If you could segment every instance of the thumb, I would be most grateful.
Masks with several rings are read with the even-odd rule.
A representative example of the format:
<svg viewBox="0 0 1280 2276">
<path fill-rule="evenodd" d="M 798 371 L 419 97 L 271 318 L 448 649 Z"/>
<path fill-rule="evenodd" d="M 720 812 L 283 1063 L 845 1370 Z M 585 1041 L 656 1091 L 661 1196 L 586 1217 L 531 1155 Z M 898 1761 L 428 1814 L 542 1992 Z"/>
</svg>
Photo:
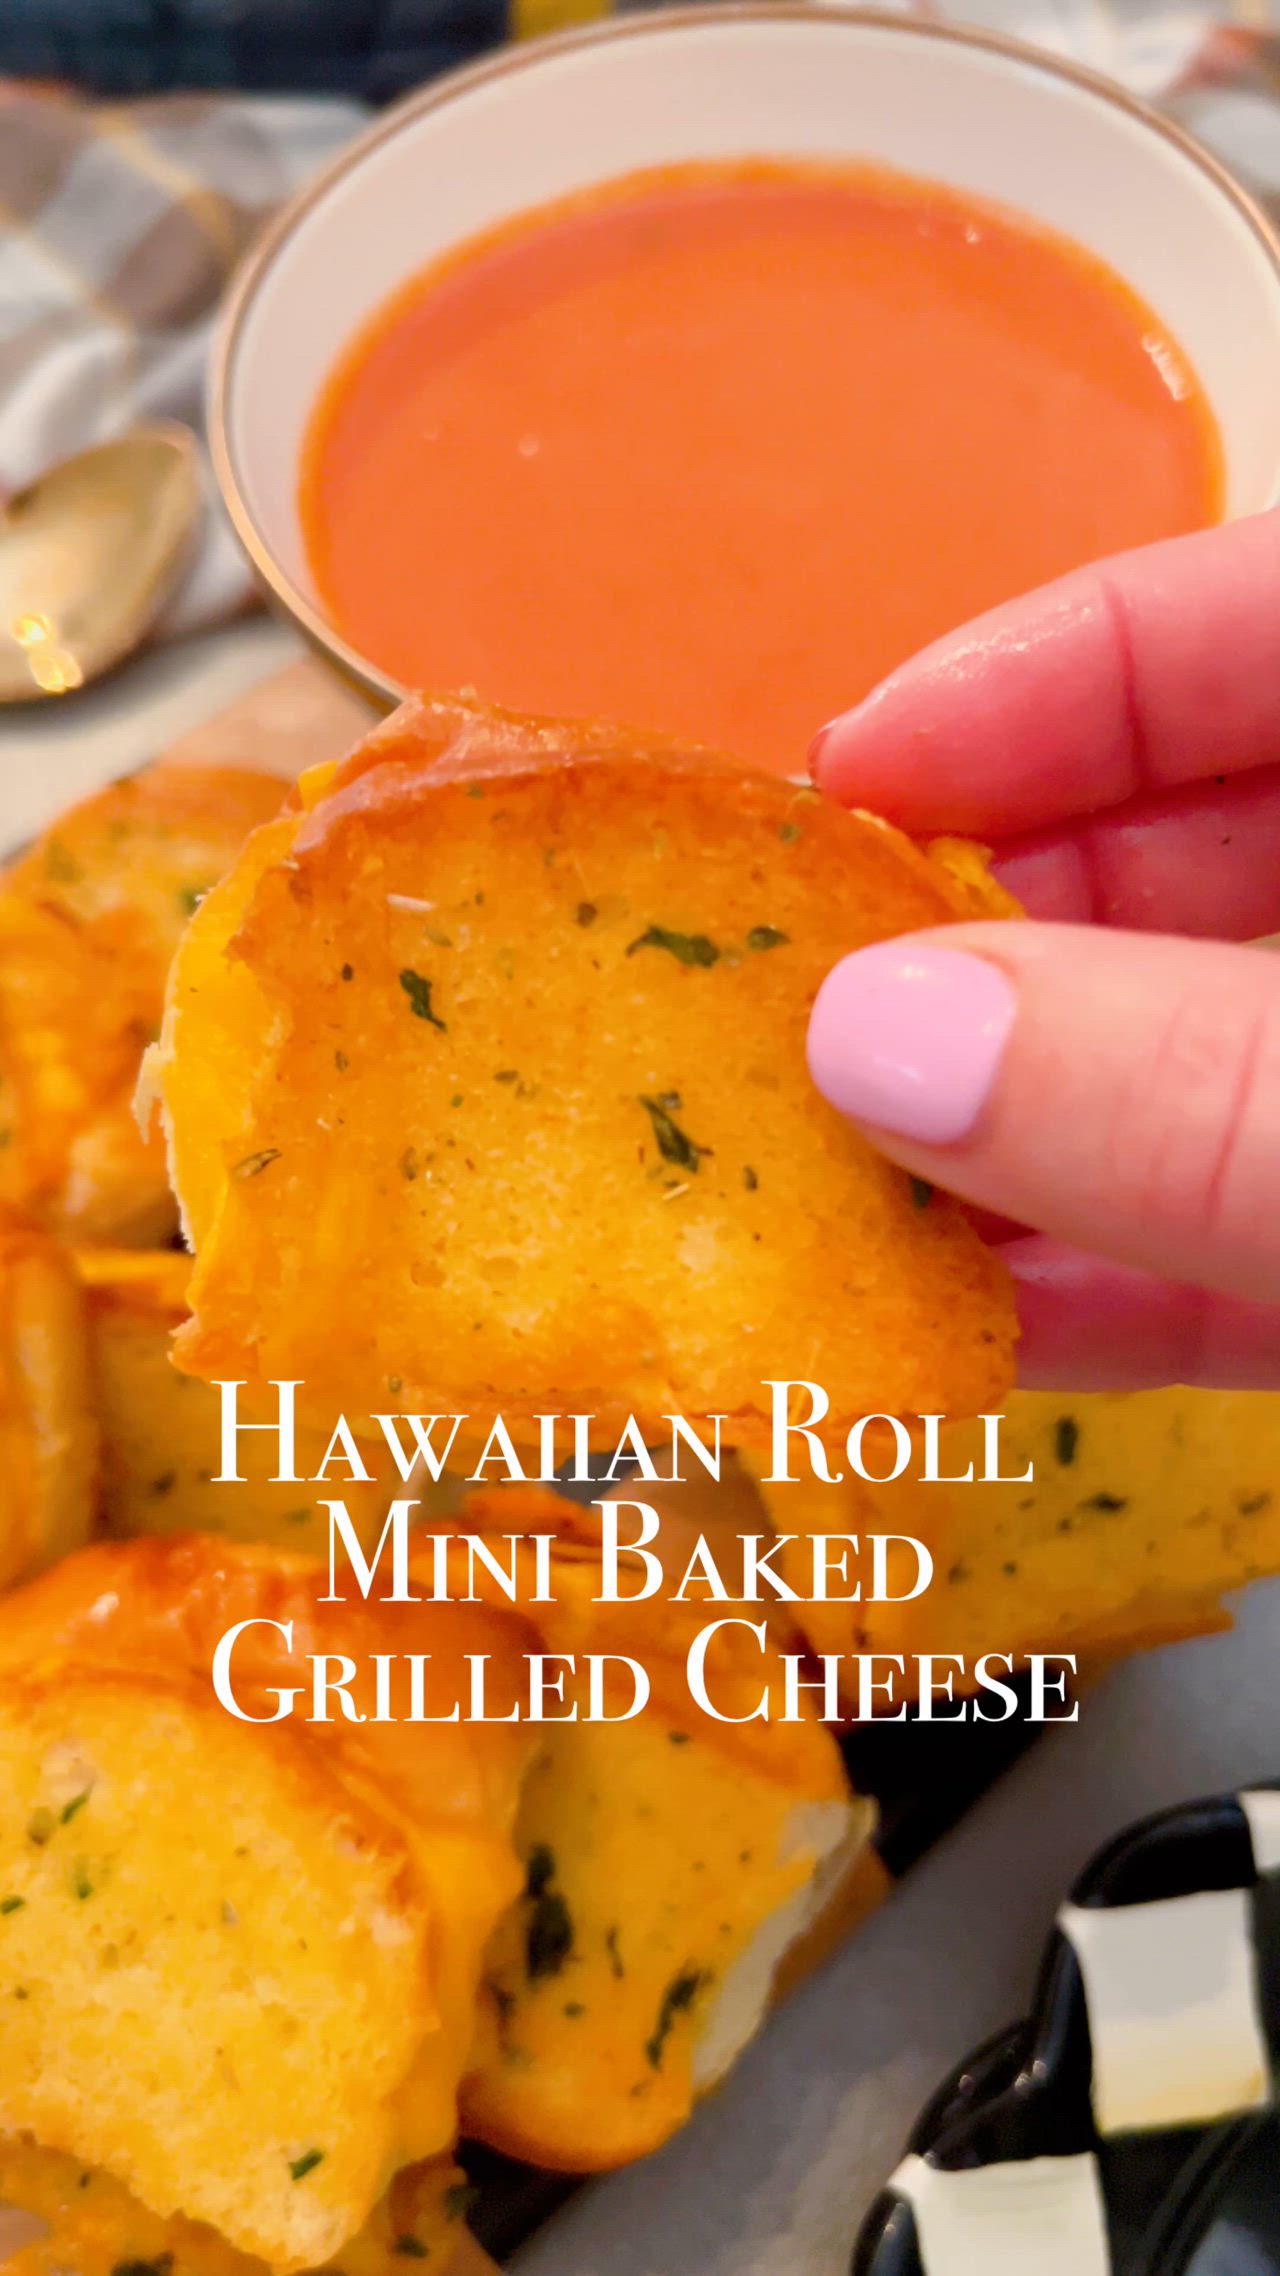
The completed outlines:
<svg viewBox="0 0 1280 2276">
<path fill-rule="evenodd" d="M 1280 1298 L 1280 957 L 1256 948 L 1027 922 L 972 924 L 890 940 L 846 957 L 825 980 L 810 1016 L 809 1063 L 819 1089 L 899 1163 L 971 1200 L 1095 1254 L 1204 1287 L 1263 1300 Z"/>
</svg>

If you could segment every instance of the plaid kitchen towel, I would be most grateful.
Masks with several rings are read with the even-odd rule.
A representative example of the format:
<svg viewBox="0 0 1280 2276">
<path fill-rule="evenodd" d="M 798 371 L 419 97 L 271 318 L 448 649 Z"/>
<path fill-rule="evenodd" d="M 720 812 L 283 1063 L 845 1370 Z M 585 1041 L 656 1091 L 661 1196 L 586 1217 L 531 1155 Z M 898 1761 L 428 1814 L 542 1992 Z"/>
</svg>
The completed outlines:
<svg viewBox="0 0 1280 2276">
<path fill-rule="evenodd" d="M 179 82 L 211 90 L 231 83 L 292 90 L 275 94 L 185 93 L 109 103 L 0 79 L 0 500 L 63 455 L 123 430 L 137 417 L 172 415 L 198 427 L 209 329 L 228 276 L 267 215 L 362 125 L 364 101 L 297 89 L 342 89 L 377 98 L 507 37 L 538 33 L 608 13 L 606 0 L 255 0 L 0 0 L 0 70 L 118 92 Z M 964 20 L 1021 36 L 1107 73 L 1177 115 L 1280 213 L 1280 0 L 970 0 Z M 250 583 L 220 512 L 210 497 L 204 542 L 169 619 L 169 631 L 214 621 L 248 602 Z M 932 0 L 903 0 L 933 16 Z"/>
</svg>

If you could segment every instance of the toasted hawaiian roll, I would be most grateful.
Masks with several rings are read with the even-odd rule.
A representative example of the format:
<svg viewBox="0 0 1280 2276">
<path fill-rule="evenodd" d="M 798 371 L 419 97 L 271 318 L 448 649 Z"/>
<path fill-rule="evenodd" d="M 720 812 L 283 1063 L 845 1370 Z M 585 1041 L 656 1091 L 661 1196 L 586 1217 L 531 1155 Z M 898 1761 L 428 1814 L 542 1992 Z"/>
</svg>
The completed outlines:
<svg viewBox="0 0 1280 2276">
<path fill-rule="evenodd" d="M 280 784 L 245 768 L 154 766 L 69 809 L 0 879 L 0 1199 L 86 1240 L 160 1244 L 175 1231 L 176 1215 L 159 1143 L 142 1138 L 131 1109 L 141 1055 L 159 1028 L 168 965 L 192 910 L 229 864 L 248 833 L 279 807 Z"/>
<path fill-rule="evenodd" d="M 237 1478 L 221 1476 L 221 1405 L 219 1392 L 171 1364 L 172 1337 L 186 1318 L 191 1259 L 177 1251 L 78 1250 L 76 1264 L 85 1293 L 93 1382 L 102 1441 L 100 1517 L 113 1535 L 202 1531 L 328 1557 L 330 1498 L 340 1498 L 367 1552 L 377 1543 L 391 1496 L 391 1482 L 371 1482 L 389 1465 L 386 1448 L 362 1448 L 370 1480 L 354 1479 L 340 1457 L 326 1481 L 316 1482 L 328 1437 L 299 1421 L 295 1436 L 295 1480 L 277 1476 L 278 1449 L 273 1435 L 250 1427 L 237 1433 Z M 411 1491 L 423 1506 L 442 1513 L 456 1497 L 456 1490 L 416 1476 Z M 238 1397 L 237 1418 L 252 1426 L 256 1412 Z M 278 1412 L 274 1393 L 266 1410 Z"/>
<path fill-rule="evenodd" d="M 85 1544 L 94 1522 L 98 1476 L 98 1441 L 89 1346 L 82 1295 L 69 1259 L 55 1240 L 0 1211 L 0 1588 Z"/>
<path fill-rule="evenodd" d="M 323 2262 L 364 2223 L 395 2170 L 451 2146 L 484 1943 L 521 1884 L 510 1833 L 529 1743 L 521 1725 L 347 1721 L 240 1722 L 214 1696 L 208 1673 L 219 1637 L 247 1619 L 234 1659 L 234 1696 L 247 1714 L 270 1716 L 284 1687 L 309 1685 L 305 1653 L 351 1654 L 354 1703 L 375 1712 L 373 1653 L 423 1652 L 425 1709 L 447 1714 L 474 1651 L 511 1670 L 528 1637 L 518 1618 L 481 1607 L 320 1603 L 328 1575 L 302 1559 L 196 1538 L 108 1545 L 82 1552 L 12 1599 L 0 1646 L 0 2133 L 20 2132 L 112 2173 L 151 2213 L 207 2222 L 239 2250 L 288 2271 Z"/>
<path fill-rule="evenodd" d="M 6 2276 L 149 2276 L 268 2276 L 267 2263 L 238 2251 L 212 2228 L 175 2215 L 164 2219 L 150 2212 L 112 2176 L 61 2153 L 45 2150 L 23 2139 L 0 2139 L 0 2264 Z M 327 2260 L 318 2276 L 404 2276 L 406 2260 L 429 2260 L 432 2276 L 446 2276 L 465 2257 L 468 2276 L 478 2265 L 461 2215 L 468 2193 L 462 2171 L 445 2158 L 399 2172 L 363 2228 L 341 2246 L 341 2264 Z"/>
<path fill-rule="evenodd" d="M 611 2167 L 653 2149 L 685 2121 L 697 2097 L 717 2082 L 760 2024 L 786 1956 L 842 1893 L 872 1826 L 872 1808 L 852 1795 L 833 1736 L 802 1707 L 799 1722 L 752 1720 L 767 1682 L 780 1702 L 781 1642 L 747 1633 L 739 1621 L 721 1629 L 706 1653 L 706 1691 L 722 1722 L 696 1704 L 687 1672 L 688 1653 L 706 1624 L 742 1609 L 708 1602 L 598 1602 L 603 1572 L 589 1517 L 553 1494 L 515 1488 L 469 1497 L 457 1522 L 479 1533 L 553 1532 L 551 1602 L 525 1606 L 552 1659 L 552 1683 L 564 1672 L 563 1697 L 548 1697 L 545 1750 L 527 1778 L 517 1823 L 525 1890 L 494 1932 L 486 1958 L 477 2045 L 461 2097 L 464 2130 L 514 2155 L 556 2168 L 581 2171 Z M 589 1654 L 627 1655 L 643 1666 L 652 1688 L 648 1706 L 632 1720 L 590 1721 Z M 631 1700 L 631 1677 L 615 1664 L 596 1704 L 617 1717 Z"/>
<path fill-rule="evenodd" d="M 815 1092 L 804 1063 L 807 1014 L 822 977 L 843 952 L 907 929 L 1010 906 L 965 848 L 933 856 L 883 824 L 722 758 L 603 728 L 565 726 L 422 700 L 406 705 L 341 767 L 303 778 L 297 812 L 260 832 L 190 926 L 172 976 L 163 1040 L 150 1068 L 169 1126 L 172 1170 L 198 1260 L 181 1362 L 206 1377 L 301 1378 L 324 1406 L 503 1412 L 514 1428 L 551 1409 L 592 1412 L 603 1434 L 631 1413 L 648 1425 L 675 1411 L 720 1411 L 730 1441 L 761 1442 L 771 1378 L 807 1376 L 830 1390 L 833 1423 L 870 1411 L 984 1410 L 1011 1379 L 1015 1316 L 1004 1271 L 957 1206 L 890 1164 Z"/>
<path fill-rule="evenodd" d="M 981 1423 L 956 1421 L 939 1430 L 939 1483 L 924 1482 L 918 1461 L 896 1481 L 871 1485 L 850 1476 L 834 1487 L 805 1479 L 759 1486 L 772 1523 L 790 1542 L 776 1562 L 804 1596 L 812 1567 L 810 1535 L 889 1532 L 921 1538 L 932 1553 L 936 1579 L 926 1592 L 902 1602 L 800 1602 L 794 1612 L 817 1652 L 960 1655 L 955 1691 L 973 1686 L 973 1667 L 984 1653 L 1074 1653 L 1080 1661 L 1101 1659 L 1229 1625 L 1222 1598 L 1252 1579 L 1280 1571 L 1280 1394 L 1173 1388 L 1110 1393 L 1013 1392 L 1003 1406 L 999 1481 L 983 1479 L 987 1447 Z M 855 1670 L 846 1656 L 841 1689 L 852 1702 Z"/>
</svg>

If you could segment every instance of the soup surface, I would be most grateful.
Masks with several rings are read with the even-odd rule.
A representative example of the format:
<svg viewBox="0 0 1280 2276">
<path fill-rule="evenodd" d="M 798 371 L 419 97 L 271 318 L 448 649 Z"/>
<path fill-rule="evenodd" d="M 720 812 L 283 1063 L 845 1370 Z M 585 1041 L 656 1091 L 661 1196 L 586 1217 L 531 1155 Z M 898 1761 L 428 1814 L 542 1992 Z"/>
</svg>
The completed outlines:
<svg viewBox="0 0 1280 2276">
<path fill-rule="evenodd" d="M 743 160 L 634 175 L 525 216 L 455 252 L 405 287 L 343 354 L 314 413 L 304 458 L 301 511 L 312 573 L 331 621 L 365 657 L 406 684 L 463 687 L 519 709 L 618 718 L 699 738 L 792 773 L 817 727 L 922 644 L 983 608 L 1100 554 L 1209 523 L 1221 511 L 1219 450 L 1211 413 L 1175 342 L 1129 289 L 1091 255 L 1015 216 L 925 182 L 877 171 Z"/>
</svg>

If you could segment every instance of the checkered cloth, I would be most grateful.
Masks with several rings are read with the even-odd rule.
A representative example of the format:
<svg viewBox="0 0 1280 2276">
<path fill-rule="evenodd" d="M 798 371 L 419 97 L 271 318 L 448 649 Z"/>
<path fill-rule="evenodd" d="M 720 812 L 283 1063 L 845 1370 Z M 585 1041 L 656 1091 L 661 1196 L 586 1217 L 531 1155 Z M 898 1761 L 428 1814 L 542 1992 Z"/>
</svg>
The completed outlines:
<svg viewBox="0 0 1280 2276">
<path fill-rule="evenodd" d="M 169 415 L 199 426 L 208 334 L 225 281 L 267 214 L 359 129 L 363 104 L 338 98 L 178 95 L 105 106 L 0 80 L 0 499 L 66 453 L 124 430 L 137 417 Z M 0 0 L 0 69 L 65 75 L 126 88 L 171 75 L 216 85 L 237 71 L 260 84 L 347 85 L 383 92 L 502 35 L 538 32 L 607 12 L 608 0 L 476 0 L 476 9 L 434 1 L 256 0 L 229 9 L 222 0 L 167 0 L 162 11 L 134 0 Z M 1280 0 L 970 0 L 965 19 L 1022 36 L 1109 73 L 1188 124 L 1280 213 Z M 170 631 L 218 620 L 249 601 L 249 579 L 211 495 L 203 544 L 167 623 Z"/>
<path fill-rule="evenodd" d="M 1280 1788 L 1257 1787 L 1210 1809 L 1236 1817 L 1238 1836 L 1216 1827 L 1186 1837 L 1199 1842 L 1210 1885 L 1149 1901 L 1067 1903 L 1056 1925 L 1078 1968 L 1088 2066 L 1079 2082 L 1086 2106 L 1076 2111 L 1073 2055 L 1064 2051 L 1068 2028 L 1059 2012 L 1054 2029 L 1060 2078 L 1051 2123 L 1064 2138 L 1059 2154 L 1011 2156 L 995 2122 L 979 2161 L 952 2146 L 948 2157 L 909 2154 L 887 2186 L 910 2211 L 916 2258 L 903 2254 L 900 2237 L 883 2264 L 945 2276 L 1113 2276 L 1115 2223 L 1130 2226 L 1170 2143 L 1192 2171 L 1197 2140 L 1275 2109 L 1278 2101 L 1276 1969 L 1280 1886 Z M 972 2113 L 974 2140 L 980 2137 L 981 2100 Z"/>
</svg>

